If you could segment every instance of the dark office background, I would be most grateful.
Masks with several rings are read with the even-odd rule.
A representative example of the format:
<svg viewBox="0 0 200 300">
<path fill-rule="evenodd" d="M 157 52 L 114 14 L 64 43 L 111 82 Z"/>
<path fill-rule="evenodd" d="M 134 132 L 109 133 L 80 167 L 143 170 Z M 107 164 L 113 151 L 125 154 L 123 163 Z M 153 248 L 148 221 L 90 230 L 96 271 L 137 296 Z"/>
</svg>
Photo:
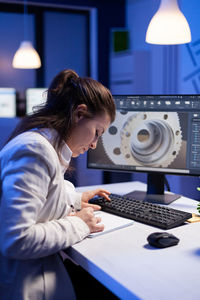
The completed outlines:
<svg viewBox="0 0 200 300">
<path fill-rule="evenodd" d="M 200 5 L 198 0 L 180 0 L 179 3 L 190 25 L 192 34 L 192 42 L 186 45 L 172 46 L 166 46 L 150 45 L 145 43 L 145 35 L 148 24 L 159 5 L 160 0 L 90 0 L 36 1 L 28 1 L 28 35 L 39 53 L 42 61 L 42 67 L 37 70 L 21 70 L 13 69 L 11 65 L 13 56 L 23 38 L 23 1 L 0 1 L 0 34 L 1 38 L 0 53 L 0 87 L 15 87 L 18 93 L 17 104 L 17 115 L 22 118 L 25 110 L 25 89 L 32 87 L 47 87 L 56 73 L 65 68 L 72 68 L 82 76 L 91 76 L 98 80 L 111 89 L 111 92 L 141 94 L 195 94 L 200 93 L 199 76 L 200 23 L 199 18 Z M 112 173 L 86 169 L 86 155 L 78 158 L 75 162 L 76 172 L 73 179 L 76 185 L 88 185 L 120 181 L 139 180 L 145 181 L 147 177 L 143 174 Z M 200 197 L 195 189 L 199 184 L 199 177 L 175 176 L 167 176 L 172 191 L 199 199 Z M 0 119 L 0 147 L 18 120 L 4 120 Z M 116 85 L 116 75 L 120 77 L 125 82 L 121 85 Z M 121 40 L 122 44 L 115 44 Z"/>
</svg>

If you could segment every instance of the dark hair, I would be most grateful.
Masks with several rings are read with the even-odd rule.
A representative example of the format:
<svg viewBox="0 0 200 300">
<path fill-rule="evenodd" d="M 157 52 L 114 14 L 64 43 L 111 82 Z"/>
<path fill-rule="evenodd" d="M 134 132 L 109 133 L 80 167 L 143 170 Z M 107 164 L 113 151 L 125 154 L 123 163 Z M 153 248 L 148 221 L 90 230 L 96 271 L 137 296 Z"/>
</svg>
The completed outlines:
<svg viewBox="0 0 200 300">
<path fill-rule="evenodd" d="M 59 154 L 64 140 L 66 141 L 74 124 L 74 113 L 79 104 L 85 104 L 88 109 L 84 116 L 89 118 L 106 113 L 110 116 L 111 122 L 113 122 L 115 118 L 115 106 L 112 95 L 108 89 L 99 82 L 91 78 L 85 77 L 80 77 L 72 70 L 67 69 L 60 72 L 52 81 L 47 92 L 47 99 L 46 103 L 37 109 L 34 113 L 23 118 L 12 134 L 9 140 L 24 132 L 34 128 L 54 128 L 59 134 L 54 146 Z"/>
</svg>

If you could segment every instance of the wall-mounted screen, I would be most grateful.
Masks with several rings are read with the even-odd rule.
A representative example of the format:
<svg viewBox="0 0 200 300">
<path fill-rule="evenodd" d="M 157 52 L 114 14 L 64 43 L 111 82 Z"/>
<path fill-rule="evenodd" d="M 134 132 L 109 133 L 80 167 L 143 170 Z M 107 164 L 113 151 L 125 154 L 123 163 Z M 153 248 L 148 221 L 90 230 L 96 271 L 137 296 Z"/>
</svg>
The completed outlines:
<svg viewBox="0 0 200 300">
<path fill-rule="evenodd" d="M 0 88 L 0 117 L 6 117 L 4 118 L 11 117 L 16 117 L 16 90 L 13 88 Z"/>
<path fill-rule="evenodd" d="M 26 114 L 30 114 L 34 111 L 34 107 L 36 108 L 37 106 L 42 104 L 46 102 L 46 100 L 47 92 L 46 94 L 47 88 L 30 88 L 26 90 Z"/>
</svg>

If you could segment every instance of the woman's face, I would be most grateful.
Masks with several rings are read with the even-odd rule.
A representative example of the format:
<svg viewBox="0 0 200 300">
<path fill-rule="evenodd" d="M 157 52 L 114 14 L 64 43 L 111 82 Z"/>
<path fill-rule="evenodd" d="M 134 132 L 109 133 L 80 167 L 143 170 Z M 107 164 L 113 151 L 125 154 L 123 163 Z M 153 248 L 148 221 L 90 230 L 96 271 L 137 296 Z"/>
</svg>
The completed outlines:
<svg viewBox="0 0 200 300">
<path fill-rule="evenodd" d="M 72 152 L 72 157 L 76 157 L 86 152 L 89 148 L 94 149 L 96 148 L 99 137 L 105 132 L 110 124 L 110 118 L 108 114 L 106 113 L 99 115 L 94 116 L 92 119 L 89 119 L 84 116 L 84 111 L 88 109 L 86 105 L 82 104 L 80 105 L 79 105 L 76 111 L 75 118 L 75 125 L 71 132 L 71 134 L 66 142 Z"/>
</svg>

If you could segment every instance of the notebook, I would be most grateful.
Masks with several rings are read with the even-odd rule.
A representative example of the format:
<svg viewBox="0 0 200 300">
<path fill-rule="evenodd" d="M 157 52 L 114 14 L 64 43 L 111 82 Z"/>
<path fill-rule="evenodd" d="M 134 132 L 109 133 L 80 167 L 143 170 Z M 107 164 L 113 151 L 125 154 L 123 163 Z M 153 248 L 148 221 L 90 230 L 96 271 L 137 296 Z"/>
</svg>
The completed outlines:
<svg viewBox="0 0 200 300">
<path fill-rule="evenodd" d="M 104 225 L 104 229 L 103 231 L 89 234 L 88 238 L 89 237 L 92 238 L 101 235 L 106 234 L 106 233 L 126 227 L 131 225 L 135 222 L 133 220 L 124 218 L 122 217 L 107 213 L 103 211 L 97 211 L 96 210 L 95 215 L 101 217 L 101 223 L 105 224 Z"/>
</svg>

